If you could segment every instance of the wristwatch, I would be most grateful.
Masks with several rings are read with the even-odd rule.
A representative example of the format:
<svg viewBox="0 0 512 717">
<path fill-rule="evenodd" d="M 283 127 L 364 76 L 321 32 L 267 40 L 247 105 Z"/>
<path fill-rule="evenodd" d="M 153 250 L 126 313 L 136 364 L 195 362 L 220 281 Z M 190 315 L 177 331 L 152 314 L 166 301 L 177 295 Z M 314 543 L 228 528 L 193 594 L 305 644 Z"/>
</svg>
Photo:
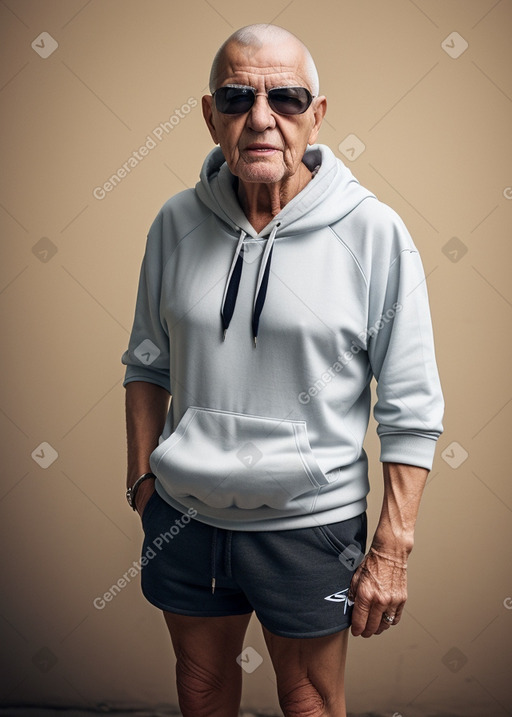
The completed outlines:
<svg viewBox="0 0 512 717">
<path fill-rule="evenodd" d="M 157 478 L 152 472 L 148 472 L 139 477 L 132 486 L 127 489 L 126 496 L 129 506 L 136 510 L 135 498 L 138 489 L 141 483 L 145 480 L 149 478 Z"/>
</svg>

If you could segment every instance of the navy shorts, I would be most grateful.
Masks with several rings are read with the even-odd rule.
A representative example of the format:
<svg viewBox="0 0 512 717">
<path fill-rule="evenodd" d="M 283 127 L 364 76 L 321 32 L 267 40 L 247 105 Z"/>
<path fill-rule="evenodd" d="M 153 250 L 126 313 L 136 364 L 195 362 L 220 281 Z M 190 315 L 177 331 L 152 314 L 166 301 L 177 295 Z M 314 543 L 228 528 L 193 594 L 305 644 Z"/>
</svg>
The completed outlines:
<svg viewBox="0 0 512 717">
<path fill-rule="evenodd" d="M 141 515 L 144 533 L 141 579 L 142 591 L 147 600 L 160 609 L 184 615 L 206 617 L 255 613 L 262 625 L 276 635 L 294 638 L 319 637 L 340 631 L 350 626 L 352 606 L 348 599 L 348 590 L 354 571 L 364 556 L 367 533 L 366 513 L 341 522 L 301 529 L 269 531 L 233 531 L 213 527 L 176 510 L 154 491 Z"/>
</svg>

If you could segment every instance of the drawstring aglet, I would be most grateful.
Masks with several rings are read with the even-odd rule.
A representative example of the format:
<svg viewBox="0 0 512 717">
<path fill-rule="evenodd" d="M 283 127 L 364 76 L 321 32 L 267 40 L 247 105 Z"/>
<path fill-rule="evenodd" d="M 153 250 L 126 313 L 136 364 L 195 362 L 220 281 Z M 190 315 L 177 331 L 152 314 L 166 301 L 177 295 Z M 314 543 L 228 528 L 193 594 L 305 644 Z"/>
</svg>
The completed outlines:
<svg viewBox="0 0 512 717">
<path fill-rule="evenodd" d="M 215 577 L 212 577 L 211 587 L 212 591 L 212 593 L 213 595 L 215 591 L 215 587 L 216 581 Z"/>
<path fill-rule="evenodd" d="M 225 341 L 227 330 L 228 329 L 224 329 L 223 334 L 223 341 Z"/>
<path fill-rule="evenodd" d="M 256 348 L 257 344 L 257 338 L 255 335 L 253 338 L 254 344 L 254 348 Z"/>
</svg>

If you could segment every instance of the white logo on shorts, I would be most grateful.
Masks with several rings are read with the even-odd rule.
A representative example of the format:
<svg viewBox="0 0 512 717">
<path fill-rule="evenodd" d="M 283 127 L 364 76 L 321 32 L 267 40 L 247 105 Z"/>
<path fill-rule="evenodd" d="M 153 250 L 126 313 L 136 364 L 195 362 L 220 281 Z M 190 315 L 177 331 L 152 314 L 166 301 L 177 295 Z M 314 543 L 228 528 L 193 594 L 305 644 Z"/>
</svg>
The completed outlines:
<svg viewBox="0 0 512 717">
<path fill-rule="evenodd" d="M 355 602 L 348 598 L 348 588 L 338 591 L 324 598 L 325 600 L 333 602 L 344 603 L 344 614 L 346 614 L 347 608 L 352 606 Z"/>
</svg>

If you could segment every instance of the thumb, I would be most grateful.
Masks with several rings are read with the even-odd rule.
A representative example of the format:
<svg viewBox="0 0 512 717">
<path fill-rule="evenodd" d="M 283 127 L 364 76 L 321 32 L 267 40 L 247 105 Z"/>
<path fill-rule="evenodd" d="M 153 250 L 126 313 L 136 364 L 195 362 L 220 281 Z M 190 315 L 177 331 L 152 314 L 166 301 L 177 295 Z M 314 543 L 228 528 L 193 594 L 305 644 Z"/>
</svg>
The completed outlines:
<svg viewBox="0 0 512 717">
<path fill-rule="evenodd" d="M 362 575 L 362 568 L 364 564 L 364 560 L 363 562 L 355 571 L 351 581 L 348 594 L 350 599 L 353 601 L 356 597 L 358 588 Z"/>
</svg>

